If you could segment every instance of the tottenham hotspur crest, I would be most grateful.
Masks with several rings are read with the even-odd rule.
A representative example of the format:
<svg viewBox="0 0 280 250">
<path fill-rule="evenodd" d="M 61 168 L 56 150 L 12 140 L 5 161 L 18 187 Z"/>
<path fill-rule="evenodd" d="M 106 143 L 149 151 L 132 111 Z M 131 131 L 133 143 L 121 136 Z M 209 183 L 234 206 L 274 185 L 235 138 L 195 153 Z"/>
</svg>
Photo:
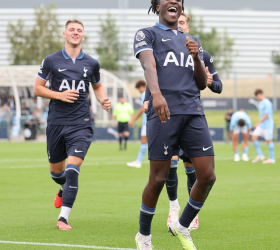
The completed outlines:
<svg viewBox="0 0 280 250">
<path fill-rule="evenodd" d="M 165 149 L 164 155 L 168 155 L 168 151 L 166 150 L 168 150 L 168 146 L 164 145 L 164 149 Z"/>
<path fill-rule="evenodd" d="M 88 71 L 84 66 L 84 75 L 82 76 L 87 77 L 87 71 Z"/>
</svg>

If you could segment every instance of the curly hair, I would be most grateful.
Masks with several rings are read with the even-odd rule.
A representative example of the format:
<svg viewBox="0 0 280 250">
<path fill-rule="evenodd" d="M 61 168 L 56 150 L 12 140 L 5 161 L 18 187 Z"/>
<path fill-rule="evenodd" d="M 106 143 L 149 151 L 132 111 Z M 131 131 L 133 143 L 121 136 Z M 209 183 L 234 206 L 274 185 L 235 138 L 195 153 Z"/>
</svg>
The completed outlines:
<svg viewBox="0 0 280 250">
<path fill-rule="evenodd" d="M 151 5 L 149 9 L 148 14 L 149 14 L 152 9 L 152 11 L 153 13 L 159 15 L 159 13 L 156 9 L 158 4 L 158 1 L 161 1 L 159 0 L 151 0 Z M 184 12 L 184 0 L 182 0 L 182 9 Z"/>
</svg>

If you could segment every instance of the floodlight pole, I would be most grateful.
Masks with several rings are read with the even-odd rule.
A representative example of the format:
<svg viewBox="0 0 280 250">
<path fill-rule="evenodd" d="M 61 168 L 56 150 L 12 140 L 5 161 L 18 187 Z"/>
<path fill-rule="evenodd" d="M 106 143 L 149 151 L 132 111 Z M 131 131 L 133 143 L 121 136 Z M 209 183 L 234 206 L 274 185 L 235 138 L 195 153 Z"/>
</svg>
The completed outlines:
<svg viewBox="0 0 280 250">
<path fill-rule="evenodd" d="M 125 31 L 121 30 L 124 29 L 126 30 L 127 20 L 127 9 L 129 8 L 129 4 L 128 0 L 118 0 L 119 14 L 119 20 L 120 24 L 119 33 L 119 48 L 118 57 L 120 62 L 120 58 L 123 58 L 122 43 L 126 42 L 125 41 Z M 119 78 L 123 81 L 126 80 L 126 69 L 124 69 L 124 65 L 118 65 Z M 120 13 L 123 12 L 123 14 Z"/>
<path fill-rule="evenodd" d="M 237 72 L 234 72 L 234 84 L 233 89 L 234 87 L 233 103 L 233 110 L 236 111 L 238 110 L 237 97 Z"/>
<path fill-rule="evenodd" d="M 277 101 L 278 103 L 277 96 L 277 70 L 278 69 L 274 68 L 274 86 L 273 90 L 274 88 L 273 95 L 273 102 L 274 112 L 277 112 L 278 108 L 277 105 L 278 107 L 277 103 L 278 105 Z"/>
</svg>

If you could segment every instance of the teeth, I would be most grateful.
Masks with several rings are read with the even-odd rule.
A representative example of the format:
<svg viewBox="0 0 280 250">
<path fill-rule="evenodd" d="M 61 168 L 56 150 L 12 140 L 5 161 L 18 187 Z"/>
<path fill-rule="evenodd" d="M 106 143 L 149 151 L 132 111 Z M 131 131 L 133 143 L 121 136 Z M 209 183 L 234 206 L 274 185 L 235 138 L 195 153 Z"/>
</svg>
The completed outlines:
<svg viewBox="0 0 280 250">
<path fill-rule="evenodd" d="M 175 7 L 171 7 L 167 10 L 173 10 L 177 11 L 177 8 Z"/>
</svg>

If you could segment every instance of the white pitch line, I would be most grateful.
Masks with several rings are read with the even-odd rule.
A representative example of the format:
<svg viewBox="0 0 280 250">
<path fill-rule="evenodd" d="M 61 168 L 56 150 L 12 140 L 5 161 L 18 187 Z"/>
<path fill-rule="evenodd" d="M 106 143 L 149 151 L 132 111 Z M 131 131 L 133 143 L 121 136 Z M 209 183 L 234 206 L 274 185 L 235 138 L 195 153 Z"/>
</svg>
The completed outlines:
<svg viewBox="0 0 280 250">
<path fill-rule="evenodd" d="M 66 244 L 50 243 L 45 243 L 29 242 L 25 242 L 7 241 L 0 241 L 0 244 L 8 244 L 25 245 L 29 245 L 46 246 L 51 246 L 62 247 L 79 248 L 95 249 L 112 250 L 134 250 L 136 249 L 126 248 L 121 248 L 107 247 L 97 246 L 79 245 Z"/>
</svg>

